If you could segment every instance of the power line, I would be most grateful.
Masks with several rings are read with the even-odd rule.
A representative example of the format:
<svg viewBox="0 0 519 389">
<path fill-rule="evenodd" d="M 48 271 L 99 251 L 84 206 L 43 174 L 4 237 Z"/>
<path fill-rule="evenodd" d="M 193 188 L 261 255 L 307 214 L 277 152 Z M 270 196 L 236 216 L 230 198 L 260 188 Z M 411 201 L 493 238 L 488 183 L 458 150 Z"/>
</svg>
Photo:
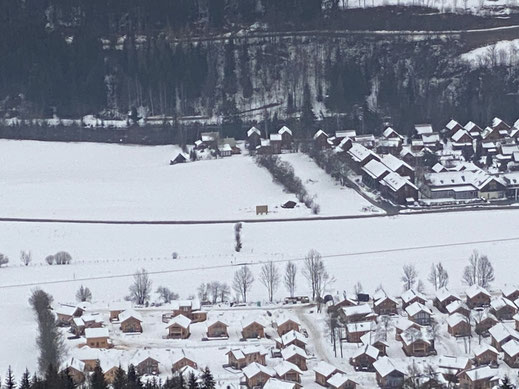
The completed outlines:
<svg viewBox="0 0 519 389">
<path fill-rule="evenodd" d="M 415 246 L 398 248 L 367 251 L 363 251 L 344 253 L 322 255 L 322 259 L 330 259 L 334 258 L 389 253 L 422 250 L 449 247 L 465 246 L 481 244 L 504 242 L 519 241 L 519 237 L 513 237 L 511 238 L 504 238 L 451 243 L 431 245 Z M 29 283 L 5 285 L 0 285 L 0 289 L 5 289 L 21 287 L 28 287 L 55 284 L 60 284 L 72 282 L 93 281 L 97 280 L 133 277 L 134 273 L 127 273 L 123 274 L 78 278 L 62 280 L 45 281 L 34 283 Z M 166 270 L 148 271 L 149 275 L 159 274 L 180 273 L 202 270 L 213 270 L 227 268 L 239 267 L 244 265 L 253 266 L 258 266 L 265 263 L 264 262 L 242 262 L 238 263 L 188 268 Z M 306 257 L 293 257 L 295 258 L 271 260 L 275 263 L 293 262 L 304 261 Z"/>
</svg>

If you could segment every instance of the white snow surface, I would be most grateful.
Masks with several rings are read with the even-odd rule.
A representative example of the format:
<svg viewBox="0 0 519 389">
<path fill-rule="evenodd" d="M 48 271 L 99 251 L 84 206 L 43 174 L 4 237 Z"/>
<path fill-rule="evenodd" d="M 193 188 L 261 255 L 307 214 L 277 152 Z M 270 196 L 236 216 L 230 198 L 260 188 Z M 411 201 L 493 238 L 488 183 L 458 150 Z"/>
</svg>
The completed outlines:
<svg viewBox="0 0 519 389">
<path fill-rule="evenodd" d="M 513 40 L 503 40 L 491 45 L 488 45 L 474 49 L 461 55 L 461 59 L 470 63 L 474 66 L 482 66 L 480 65 L 488 66 L 516 64 L 519 62 L 519 39 L 515 39 Z"/>
</svg>

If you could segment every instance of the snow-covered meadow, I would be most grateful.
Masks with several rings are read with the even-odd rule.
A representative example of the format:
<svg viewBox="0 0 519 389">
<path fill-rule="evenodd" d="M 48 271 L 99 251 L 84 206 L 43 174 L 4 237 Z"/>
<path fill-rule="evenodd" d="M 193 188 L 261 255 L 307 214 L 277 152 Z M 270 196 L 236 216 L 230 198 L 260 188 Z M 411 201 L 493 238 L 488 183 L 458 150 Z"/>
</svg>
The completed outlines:
<svg viewBox="0 0 519 389">
<path fill-rule="evenodd" d="M 59 301 L 71 303 L 80 284 L 86 285 L 92 290 L 95 300 L 108 302 L 122 299 L 128 292 L 132 273 L 139 268 L 146 268 L 151 274 L 154 286 L 165 285 L 178 292 L 185 298 L 195 293 L 199 283 L 215 280 L 231 282 L 237 264 L 248 262 L 258 280 L 259 266 L 264 261 L 300 260 L 313 247 L 324 255 L 328 271 L 336 278 L 332 293 L 345 290 L 351 292 L 355 283 L 360 280 L 366 290 L 371 292 L 381 283 L 389 293 L 397 295 L 401 292 L 400 278 L 402 264 L 415 264 L 424 282 L 432 262 L 442 261 L 450 275 L 450 285 L 453 290 L 462 292 L 461 273 L 469 255 L 475 248 L 488 255 L 495 266 L 496 276 L 495 289 L 516 282 L 515 264 L 519 240 L 456 245 L 462 243 L 518 237 L 519 223 L 516 210 L 417 215 L 334 221 L 278 222 L 243 225 L 243 250 L 239 254 L 234 251 L 233 224 L 174 226 L 134 226 L 18 223 L 0 223 L 1 250 L 11 258 L 10 266 L 0 269 L 0 283 L 2 287 L 24 283 L 64 282 L 41 285 Z M 32 286 L 1 288 L 0 309 L 3 313 L 0 323 L 0 331 L 12 334 L 4 340 L 0 354 L 0 366 L 11 364 L 19 372 L 27 366 L 34 370 L 36 359 L 34 340 L 36 329 L 27 301 Z M 59 250 L 68 250 L 74 258 L 73 264 L 66 266 L 50 266 L 43 264 L 43 257 Z M 30 266 L 24 267 L 16 261 L 21 249 L 31 249 L 35 260 Z M 251 300 L 260 301 L 267 297 L 264 288 L 257 279 L 251 293 Z M 308 294 L 309 290 L 300 271 L 297 290 L 301 294 Z M 280 299 L 287 294 L 282 287 L 275 296 Z M 80 279 L 121 275 L 117 278 L 103 278 L 92 280 Z M 181 258 L 174 260 L 170 258 L 174 250 Z M 422 246 L 439 246 L 435 247 L 411 249 Z"/>
<path fill-rule="evenodd" d="M 201 160 L 196 162 L 170 166 L 168 162 L 178 154 L 179 148 L 175 146 L 128 146 L 86 143 L 76 144 L 44 142 L 0 140 L 0 217 L 11 217 L 126 220 L 220 220 L 256 218 L 255 205 L 269 205 L 269 218 L 311 216 L 311 211 L 302 206 L 292 210 L 284 210 L 279 206 L 289 200 L 296 200 L 293 194 L 285 193 L 280 185 L 273 183 L 268 171 L 257 166 L 249 156 L 240 155 L 214 160 Z M 323 188 L 335 193 L 341 204 L 339 208 L 333 207 L 329 211 L 343 214 L 363 214 L 362 207 L 371 205 L 352 190 L 334 185 Z"/>
</svg>

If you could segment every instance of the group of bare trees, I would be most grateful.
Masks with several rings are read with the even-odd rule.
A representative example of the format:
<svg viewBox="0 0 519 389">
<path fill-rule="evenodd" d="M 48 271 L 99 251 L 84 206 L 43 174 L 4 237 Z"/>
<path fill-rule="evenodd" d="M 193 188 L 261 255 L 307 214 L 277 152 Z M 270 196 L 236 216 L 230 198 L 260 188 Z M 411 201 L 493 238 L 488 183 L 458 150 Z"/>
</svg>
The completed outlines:
<svg viewBox="0 0 519 389">
<path fill-rule="evenodd" d="M 70 264 L 72 260 L 72 256 L 67 252 L 63 251 L 61 251 L 57 253 L 56 254 L 47 256 L 44 260 L 50 265 L 54 264 L 59 265 Z"/>
<path fill-rule="evenodd" d="M 495 279 L 494 270 L 489 258 L 485 255 L 481 255 L 475 250 L 469 258 L 469 263 L 464 269 L 462 280 L 467 286 L 477 285 L 487 289 Z M 424 290 L 423 283 L 418 278 L 418 273 L 415 266 L 411 264 L 403 265 L 401 280 L 403 284 L 403 289 L 408 290 L 414 288 L 421 292 Z M 441 262 L 431 264 L 431 270 L 428 276 L 428 280 L 436 290 L 447 287 L 449 280 L 449 276 L 447 271 L 444 267 Z"/>
<path fill-rule="evenodd" d="M 229 299 L 231 290 L 228 284 L 223 282 L 217 281 L 213 281 L 208 283 L 203 283 L 199 286 L 198 291 L 198 296 L 201 301 L 207 301 L 213 304 L 226 302 Z"/>
<path fill-rule="evenodd" d="M 149 300 L 151 292 L 152 283 L 146 270 L 145 269 L 141 269 L 134 274 L 134 283 L 130 287 L 130 299 L 134 302 L 139 305 L 143 305 Z"/>
</svg>

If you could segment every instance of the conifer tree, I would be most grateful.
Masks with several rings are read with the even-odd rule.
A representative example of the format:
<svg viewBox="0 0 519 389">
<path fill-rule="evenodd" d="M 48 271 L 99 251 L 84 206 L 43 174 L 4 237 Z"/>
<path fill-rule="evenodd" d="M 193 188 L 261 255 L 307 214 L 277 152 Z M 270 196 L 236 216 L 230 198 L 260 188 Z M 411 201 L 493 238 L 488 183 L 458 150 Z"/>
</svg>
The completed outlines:
<svg viewBox="0 0 519 389">
<path fill-rule="evenodd" d="M 125 371 L 119 366 L 116 371 L 113 383 L 112 384 L 112 389 L 125 389 L 128 383 L 128 382 Z"/>
<path fill-rule="evenodd" d="M 198 389 L 198 384 L 195 376 L 194 373 L 191 372 L 189 376 L 187 388 L 190 389 Z"/>
<path fill-rule="evenodd" d="M 215 389 L 215 382 L 211 372 L 210 371 L 209 367 L 206 367 L 203 373 L 202 378 L 203 384 L 202 388 L 205 389 Z"/>
<path fill-rule="evenodd" d="M 5 388 L 8 389 L 14 389 L 16 388 L 16 384 L 12 371 L 11 366 L 9 366 L 7 373 L 7 375 L 5 381 Z"/>
<path fill-rule="evenodd" d="M 30 389 L 31 387 L 30 373 L 29 372 L 27 368 L 22 376 L 19 387 L 18 389 Z"/>
<path fill-rule="evenodd" d="M 108 386 L 105 380 L 103 371 L 100 365 L 101 364 L 97 364 L 95 368 L 91 377 L 90 385 L 91 389 L 108 389 Z"/>
</svg>

